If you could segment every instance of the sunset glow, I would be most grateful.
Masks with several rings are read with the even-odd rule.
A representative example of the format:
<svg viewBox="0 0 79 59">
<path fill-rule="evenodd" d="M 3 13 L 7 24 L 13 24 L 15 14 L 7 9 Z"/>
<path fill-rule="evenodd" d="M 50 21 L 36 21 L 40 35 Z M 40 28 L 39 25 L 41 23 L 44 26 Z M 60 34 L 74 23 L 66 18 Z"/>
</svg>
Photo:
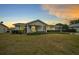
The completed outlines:
<svg viewBox="0 0 79 59">
<path fill-rule="evenodd" d="M 46 4 L 42 5 L 36 4 L 24 4 L 20 5 L 22 4 L 13 5 L 3 4 L 5 5 L 0 5 L 0 21 L 3 21 L 4 23 L 5 24 L 9 27 L 15 27 L 11 24 L 18 23 L 26 23 L 30 21 L 32 21 L 38 19 L 42 20 L 43 21 L 48 24 L 53 24 L 51 25 L 58 23 L 68 23 L 69 21 L 74 19 L 75 18 L 79 18 L 79 5 L 75 5 L 74 3 L 74 5 L 70 4 L 69 6 L 69 4 L 65 5 L 66 4 L 59 4 L 61 5 L 57 4 Z"/>
</svg>

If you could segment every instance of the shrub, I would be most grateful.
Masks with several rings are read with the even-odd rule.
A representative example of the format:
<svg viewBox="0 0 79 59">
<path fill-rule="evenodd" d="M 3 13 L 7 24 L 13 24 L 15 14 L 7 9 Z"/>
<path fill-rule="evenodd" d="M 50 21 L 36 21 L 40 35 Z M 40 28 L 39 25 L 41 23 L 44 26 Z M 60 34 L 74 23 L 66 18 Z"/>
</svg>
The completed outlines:
<svg viewBox="0 0 79 59">
<path fill-rule="evenodd" d="M 10 31 L 9 30 L 5 33 L 9 33 Z"/>
<path fill-rule="evenodd" d="M 21 34 L 25 32 L 22 30 L 12 30 L 12 33 L 15 34 Z"/>
<path fill-rule="evenodd" d="M 46 34 L 46 32 L 41 31 L 39 32 L 27 33 L 29 35 L 35 35 Z"/>
<path fill-rule="evenodd" d="M 67 30 L 63 30 L 63 32 L 76 32 L 76 29 L 65 29 Z"/>
<path fill-rule="evenodd" d="M 47 32 L 55 32 L 55 30 L 47 30 Z"/>
</svg>

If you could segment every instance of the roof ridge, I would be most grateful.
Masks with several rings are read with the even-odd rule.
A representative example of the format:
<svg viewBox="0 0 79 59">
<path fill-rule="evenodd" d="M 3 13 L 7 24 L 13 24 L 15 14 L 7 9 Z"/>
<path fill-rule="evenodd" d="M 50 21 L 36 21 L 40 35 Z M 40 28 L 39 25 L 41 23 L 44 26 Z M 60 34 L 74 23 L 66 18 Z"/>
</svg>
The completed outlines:
<svg viewBox="0 0 79 59">
<path fill-rule="evenodd" d="M 0 24 L 1 25 L 7 28 L 8 30 L 9 28 L 9 27 L 1 23 Z"/>
<path fill-rule="evenodd" d="M 35 20 L 25 23 L 16 23 L 12 25 L 19 24 L 27 24 L 32 23 L 38 21 L 39 21 L 47 25 L 48 25 L 48 24 L 38 19 L 36 20 Z"/>
<path fill-rule="evenodd" d="M 47 25 L 48 25 L 48 24 L 38 19 L 27 23 L 25 24 L 28 24 L 34 22 L 39 21 Z"/>
</svg>

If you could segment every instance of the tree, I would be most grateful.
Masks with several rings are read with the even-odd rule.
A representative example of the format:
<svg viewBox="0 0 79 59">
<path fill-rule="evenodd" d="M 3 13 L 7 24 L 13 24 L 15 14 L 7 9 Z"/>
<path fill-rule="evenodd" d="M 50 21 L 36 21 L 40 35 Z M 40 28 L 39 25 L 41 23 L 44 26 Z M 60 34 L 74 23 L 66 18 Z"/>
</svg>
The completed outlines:
<svg viewBox="0 0 79 59">
<path fill-rule="evenodd" d="M 63 24 L 63 29 L 68 29 L 70 27 L 66 24 Z"/>
<path fill-rule="evenodd" d="M 75 24 L 79 23 L 79 18 L 77 19 L 73 19 L 75 20 L 70 21 L 70 24 Z"/>
<path fill-rule="evenodd" d="M 63 26 L 63 24 L 62 23 L 58 23 L 58 24 L 55 25 L 57 26 Z"/>
<path fill-rule="evenodd" d="M 0 23 L 2 24 L 3 22 L 2 20 Z"/>
</svg>

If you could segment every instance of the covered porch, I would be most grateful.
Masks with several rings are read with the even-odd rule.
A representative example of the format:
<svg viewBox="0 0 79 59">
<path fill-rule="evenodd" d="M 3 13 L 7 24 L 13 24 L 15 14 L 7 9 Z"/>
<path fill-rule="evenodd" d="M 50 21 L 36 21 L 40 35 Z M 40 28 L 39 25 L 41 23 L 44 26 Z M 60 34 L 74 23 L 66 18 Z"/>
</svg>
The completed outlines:
<svg viewBox="0 0 79 59">
<path fill-rule="evenodd" d="M 28 25 L 28 23 L 25 27 L 25 33 L 29 33 L 40 32 L 47 32 L 46 27 L 45 25 Z"/>
</svg>

